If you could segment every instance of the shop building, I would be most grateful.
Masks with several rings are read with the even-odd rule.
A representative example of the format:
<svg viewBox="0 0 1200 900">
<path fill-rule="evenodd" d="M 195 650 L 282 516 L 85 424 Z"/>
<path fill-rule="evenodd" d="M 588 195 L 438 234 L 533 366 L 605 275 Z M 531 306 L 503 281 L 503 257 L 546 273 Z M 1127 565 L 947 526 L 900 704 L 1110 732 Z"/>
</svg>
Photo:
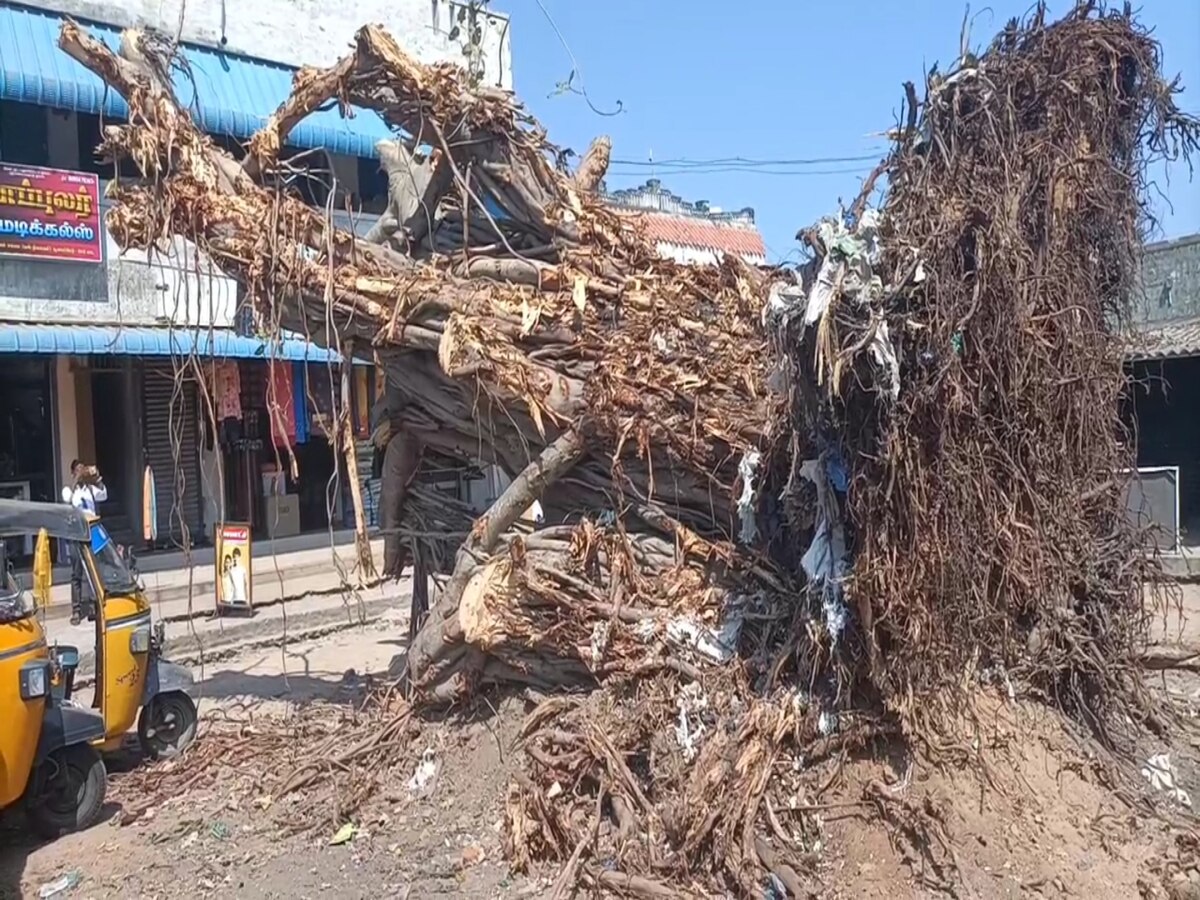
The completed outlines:
<svg viewBox="0 0 1200 900">
<path fill-rule="evenodd" d="M 55 501 L 76 457 L 99 465 L 110 493 L 102 511 L 114 534 L 137 546 L 152 529 L 155 547 L 205 543 L 218 521 L 251 521 L 261 535 L 323 529 L 345 523 L 349 506 L 325 430 L 341 377 L 341 357 L 294 335 L 267 345 L 249 333 L 238 287 L 181 240 L 153 255 L 120 252 L 104 227 L 105 189 L 110 179 L 135 175 L 95 159 L 103 122 L 120 121 L 128 113 L 122 99 L 55 45 L 64 13 L 116 48 L 121 27 L 150 25 L 181 37 L 191 73 L 177 76 L 176 90 L 201 126 L 235 155 L 288 94 L 298 65 L 333 63 L 362 21 L 380 21 L 419 59 L 463 61 L 463 48 L 450 35 L 462 4 L 424 0 L 258 0 L 255 4 L 61 1 L 32 4 L 0 2 L 0 494 Z M 349 120 L 330 109 L 310 116 L 293 131 L 285 154 L 321 150 L 326 169 L 296 187 L 314 205 L 357 210 L 340 224 L 364 232 L 385 205 L 386 177 L 380 172 L 375 143 L 393 135 L 376 115 L 360 110 Z M 504 86 L 511 85 L 507 20 L 486 15 L 482 78 Z M 354 365 L 355 433 L 365 442 L 374 378 L 366 365 Z M 148 465 L 153 473 L 158 504 L 148 509 L 143 476 Z M 220 399 L 241 414 L 220 417 Z"/>
<path fill-rule="evenodd" d="M 682 264 L 717 264 L 727 255 L 735 256 L 752 265 L 766 266 L 766 247 L 757 227 L 753 208 L 747 207 L 734 211 L 726 211 L 704 200 L 688 201 L 664 188 L 659 179 L 650 179 L 644 184 L 636 187 L 605 192 L 605 201 L 617 208 L 641 213 L 647 238 L 653 242 L 659 254 Z"/>
<path fill-rule="evenodd" d="M 1133 330 L 1131 334 L 1127 418 L 1136 447 L 1139 476 L 1131 491 L 1133 511 L 1140 525 L 1153 526 L 1158 549 L 1171 552 L 1200 545 L 1200 234 L 1146 245 L 1141 262 L 1140 290 L 1135 298 Z"/>
</svg>

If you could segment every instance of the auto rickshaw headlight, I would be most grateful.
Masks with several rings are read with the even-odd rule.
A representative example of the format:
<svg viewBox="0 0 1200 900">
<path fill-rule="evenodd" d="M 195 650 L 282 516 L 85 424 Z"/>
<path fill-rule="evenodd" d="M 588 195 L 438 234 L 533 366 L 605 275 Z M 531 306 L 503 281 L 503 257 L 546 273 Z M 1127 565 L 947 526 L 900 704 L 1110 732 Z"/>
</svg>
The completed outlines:
<svg viewBox="0 0 1200 900">
<path fill-rule="evenodd" d="M 130 638 L 130 648 L 132 653 L 137 654 L 149 653 L 151 640 L 151 629 L 149 624 L 134 629 Z"/>
<path fill-rule="evenodd" d="M 42 659 L 24 665 L 19 671 L 20 683 L 20 695 L 23 700 L 30 700 L 39 699 L 47 695 L 50 682 L 50 665 Z"/>
</svg>

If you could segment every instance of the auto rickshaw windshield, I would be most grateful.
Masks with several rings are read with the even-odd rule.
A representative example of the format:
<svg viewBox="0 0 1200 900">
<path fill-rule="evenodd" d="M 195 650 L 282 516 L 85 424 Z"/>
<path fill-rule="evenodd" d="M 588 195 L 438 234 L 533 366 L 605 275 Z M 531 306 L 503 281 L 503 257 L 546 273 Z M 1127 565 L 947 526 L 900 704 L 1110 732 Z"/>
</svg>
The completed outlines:
<svg viewBox="0 0 1200 900">
<path fill-rule="evenodd" d="M 8 571 L 6 547 L 3 546 L 3 539 L 0 539 L 0 623 L 16 621 L 27 617 L 34 612 L 34 607 L 27 592 L 23 589 L 14 576 Z"/>
<path fill-rule="evenodd" d="M 137 583 L 108 533 L 101 523 L 93 523 L 91 527 L 91 547 L 98 574 L 106 593 L 113 594 L 127 594 L 137 590 Z"/>
</svg>

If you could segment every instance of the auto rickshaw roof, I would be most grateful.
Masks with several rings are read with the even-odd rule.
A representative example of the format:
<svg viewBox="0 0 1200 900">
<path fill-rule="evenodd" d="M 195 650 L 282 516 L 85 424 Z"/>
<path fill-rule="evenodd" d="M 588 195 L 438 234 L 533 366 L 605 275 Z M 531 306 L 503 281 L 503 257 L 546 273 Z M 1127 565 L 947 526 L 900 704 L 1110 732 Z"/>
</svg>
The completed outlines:
<svg viewBox="0 0 1200 900">
<path fill-rule="evenodd" d="M 90 540 L 90 518 L 85 512 L 65 503 L 48 503 L 0 498 L 0 537 L 36 534 L 44 528 L 50 537 L 72 541 L 81 542 Z"/>
</svg>

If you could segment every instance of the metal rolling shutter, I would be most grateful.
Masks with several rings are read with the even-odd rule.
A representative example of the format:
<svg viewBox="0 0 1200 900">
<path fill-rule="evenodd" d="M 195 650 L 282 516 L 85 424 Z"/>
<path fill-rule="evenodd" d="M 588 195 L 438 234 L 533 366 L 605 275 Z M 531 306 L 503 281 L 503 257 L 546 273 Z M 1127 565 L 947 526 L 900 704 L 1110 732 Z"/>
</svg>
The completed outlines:
<svg viewBox="0 0 1200 900">
<path fill-rule="evenodd" d="M 192 545 L 204 540 L 201 498 L 202 489 L 199 458 L 196 385 L 187 380 L 179 397 L 175 397 L 175 380 L 171 366 L 147 366 L 143 374 L 143 441 L 148 463 L 154 471 L 156 484 L 158 541 L 176 546 L 183 546 L 183 536 L 176 507 L 179 497 L 184 520 L 188 528 Z M 179 439 L 178 470 L 172 437 L 172 429 Z"/>
</svg>

